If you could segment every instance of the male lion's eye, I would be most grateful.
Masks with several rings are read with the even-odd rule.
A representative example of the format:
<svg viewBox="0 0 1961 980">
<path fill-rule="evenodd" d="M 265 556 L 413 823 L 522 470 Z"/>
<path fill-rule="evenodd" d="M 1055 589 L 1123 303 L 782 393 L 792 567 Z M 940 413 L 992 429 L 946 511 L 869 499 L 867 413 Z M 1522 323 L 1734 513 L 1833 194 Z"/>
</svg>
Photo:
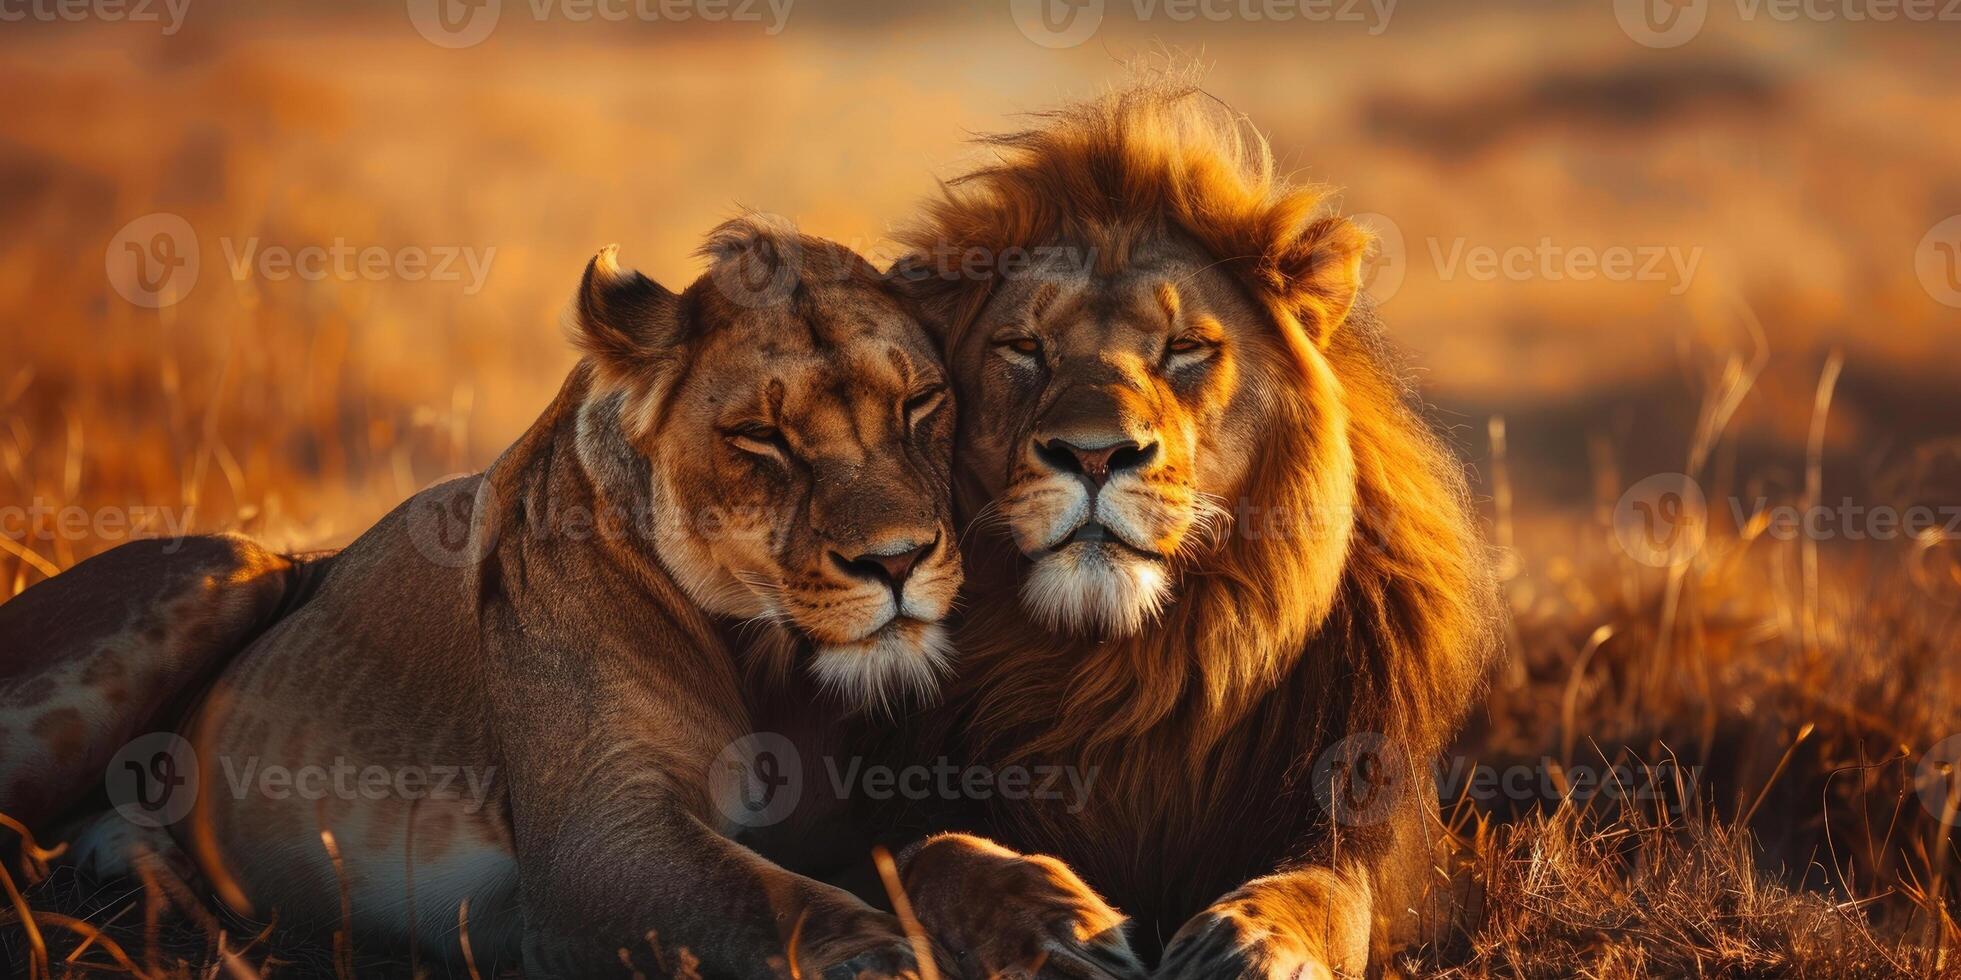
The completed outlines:
<svg viewBox="0 0 1961 980">
<path fill-rule="evenodd" d="M 1006 350 L 1023 357 L 1037 357 L 1041 352 L 1042 346 L 1039 340 L 1033 337 L 1023 336 L 1005 338 L 995 341 L 995 348 Z"/>
<path fill-rule="evenodd" d="M 942 387 L 934 387 L 916 394 L 905 403 L 904 410 L 908 426 L 915 426 L 939 409 L 945 402 L 946 389 Z"/>
<path fill-rule="evenodd" d="M 1202 363 L 1207 360 L 1216 348 L 1214 344 L 1199 336 L 1185 335 L 1173 339 L 1167 344 L 1162 359 L 1161 370 L 1175 370 L 1189 367 Z"/>
<path fill-rule="evenodd" d="M 750 425 L 723 431 L 724 438 L 737 449 L 749 454 L 766 458 L 786 460 L 790 457 L 790 449 L 787 441 L 780 430 L 767 425 Z"/>
</svg>

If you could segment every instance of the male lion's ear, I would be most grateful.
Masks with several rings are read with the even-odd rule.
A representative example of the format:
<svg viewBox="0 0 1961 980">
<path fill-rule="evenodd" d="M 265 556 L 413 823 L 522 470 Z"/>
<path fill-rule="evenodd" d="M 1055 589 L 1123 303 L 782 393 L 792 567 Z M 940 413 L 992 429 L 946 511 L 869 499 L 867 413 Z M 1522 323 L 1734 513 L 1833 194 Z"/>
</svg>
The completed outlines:
<svg viewBox="0 0 1961 980">
<path fill-rule="evenodd" d="M 1309 224 L 1273 261 L 1280 293 L 1315 347 L 1323 347 L 1346 317 L 1361 285 L 1361 265 L 1372 239 L 1366 231 L 1344 217 L 1324 217 Z"/>
<path fill-rule="evenodd" d="M 635 270 L 622 270 L 617 261 L 617 245 L 609 245 L 598 252 L 586 267 L 573 308 L 571 331 L 575 345 L 594 362 L 602 385 L 625 390 L 643 411 L 659 403 L 664 395 L 664 378 L 671 377 L 671 368 L 679 363 L 684 340 L 680 297 Z"/>
</svg>

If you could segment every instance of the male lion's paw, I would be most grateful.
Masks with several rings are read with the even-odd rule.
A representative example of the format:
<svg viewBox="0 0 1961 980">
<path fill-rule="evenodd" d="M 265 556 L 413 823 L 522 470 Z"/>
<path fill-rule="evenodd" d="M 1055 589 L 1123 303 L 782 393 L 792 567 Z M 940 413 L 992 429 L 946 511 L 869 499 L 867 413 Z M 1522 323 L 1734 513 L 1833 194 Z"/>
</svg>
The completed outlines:
<svg viewBox="0 0 1961 980">
<path fill-rule="evenodd" d="M 859 905 L 808 911 L 795 941 L 798 975 L 826 980 L 919 980 L 923 977 L 912 938 L 907 936 L 894 916 Z M 952 959 L 928 940 L 926 944 L 943 978 L 950 975 Z"/>
<path fill-rule="evenodd" d="M 983 980 L 990 978 L 1066 978 L 1070 980 L 1141 980 L 1149 975 L 1124 936 L 1125 917 L 1109 905 L 1063 863 L 1049 856 L 1019 854 L 984 839 L 960 833 L 930 838 L 904 858 L 904 888 L 921 926 L 959 961 L 961 976 Z"/>
<path fill-rule="evenodd" d="M 1334 980 L 1339 975 L 1303 942 L 1279 925 L 1264 920 L 1255 901 L 1228 899 L 1199 914 L 1182 927 L 1169 944 L 1153 980 Z"/>
</svg>

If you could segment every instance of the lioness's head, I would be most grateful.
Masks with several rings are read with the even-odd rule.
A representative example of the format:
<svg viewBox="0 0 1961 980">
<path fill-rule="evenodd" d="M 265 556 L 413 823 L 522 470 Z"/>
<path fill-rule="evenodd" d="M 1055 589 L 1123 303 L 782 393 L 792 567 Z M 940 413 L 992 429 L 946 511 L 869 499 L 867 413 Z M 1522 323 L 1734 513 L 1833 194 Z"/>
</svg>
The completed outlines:
<svg viewBox="0 0 1961 980">
<path fill-rule="evenodd" d="M 617 265 L 612 248 L 601 252 L 588 267 L 576 305 L 576 338 L 598 367 L 602 384 L 618 392 L 620 428 L 650 464 L 656 545 L 662 565 L 704 609 L 716 615 L 775 624 L 810 641 L 814 674 L 856 703 L 877 703 L 896 690 L 930 691 L 946 665 L 948 646 L 940 625 L 961 583 L 960 564 L 950 517 L 949 469 L 954 422 L 952 400 L 936 350 L 911 308 L 853 251 L 765 218 L 743 218 L 721 225 L 705 241 L 708 271 L 679 295 Z"/>
<path fill-rule="evenodd" d="M 1320 520 L 1334 569 L 1347 536 L 1355 486 L 1339 384 L 1324 354 L 1355 297 L 1367 235 L 1345 219 L 1318 214 L 1313 190 L 1289 189 L 1273 175 L 1264 142 L 1198 96 L 1144 89 L 1056 113 L 1042 129 L 993 139 L 999 161 L 954 183 L 906 239 L 914 252 L 895 270 L 950 328 L 944 344 L 962 405 L 961 484 L 979 487 L 1025 560 L 1020 589 L 1023 605 L 1052 627 L 1121 636 L 1138 632 L 1175 596 L 1181 579 L 1237 518 L 1263 465 L 1292 474 L 1315 472 L 1314 515 L 1288 515 L 1288 521 Z M 1300 427 L 1309 459 L 1263 460 L 1275 426 Z"/>
</svg>

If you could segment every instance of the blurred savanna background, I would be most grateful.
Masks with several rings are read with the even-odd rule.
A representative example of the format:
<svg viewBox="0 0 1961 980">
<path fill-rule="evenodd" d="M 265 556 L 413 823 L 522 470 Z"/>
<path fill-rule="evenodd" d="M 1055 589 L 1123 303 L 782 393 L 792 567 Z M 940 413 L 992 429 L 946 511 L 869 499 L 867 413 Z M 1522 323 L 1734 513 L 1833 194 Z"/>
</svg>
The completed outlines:
<svg viewBox="0 0 1961 980">
<path fill-rule="evenodd" d="M 1283 170 L 1340 188 L 1336 204 L 1379 234 L 1370 285 L 1440 425 L 1468 459 L 1514 615 L 1508 662 L 1441 781 L 1451 832 L 1439 851 L 1434 940 L 1404 964 L 1414 976 L 1961 976 L 1954 760 L 1961 750 L 1961 410 L 1961 6 L 1942 2 L 1721 0 L 1448 2 L 728 0 L 536 0 L 74 4 L 19 2 L 0 7 L 0 600 L 130 536 L 238 529 L 295 550 L 343 544 L 411 492 L 489 462 L 544 406 L 574 359 L 558 321 L 584 262 L 602 244 L 670 286 L 693 278 L 700 234 L 745 207 L 778 213 L 883 260 L 893 227 L 975 154 L 967 138 L 1145 71 L 1201 65 L 1205 88 L 1268 133 Z M 1573 775 L 1617 766 L 1659 792 L 1589 793 Z M 1464 766 L 1531 773 L 1529 789 L 1479 789 Z"/>
</svg>

